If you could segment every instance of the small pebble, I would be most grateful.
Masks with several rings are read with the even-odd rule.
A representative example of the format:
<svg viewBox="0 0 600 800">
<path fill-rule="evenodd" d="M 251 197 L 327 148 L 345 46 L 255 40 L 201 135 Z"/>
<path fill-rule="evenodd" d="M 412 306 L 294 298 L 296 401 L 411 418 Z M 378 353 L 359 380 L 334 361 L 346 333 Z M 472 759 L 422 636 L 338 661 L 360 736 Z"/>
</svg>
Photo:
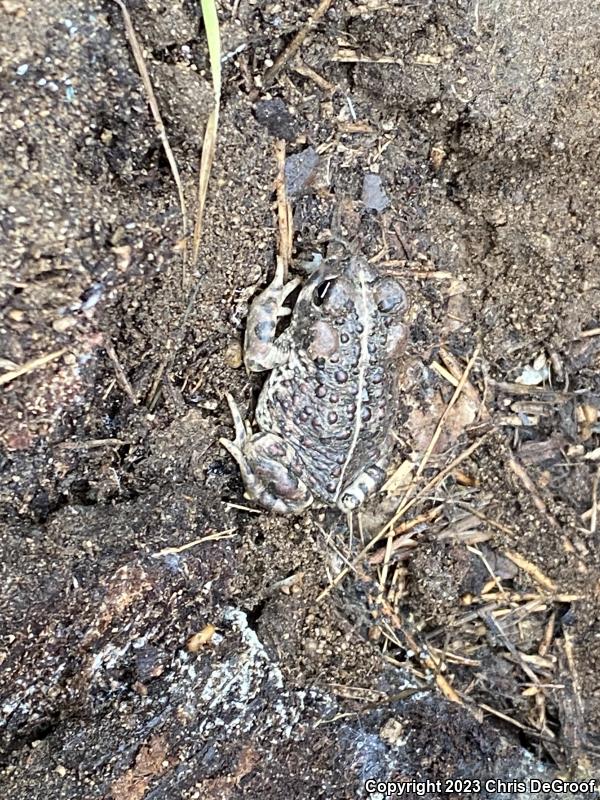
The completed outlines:
<svg viewBox="0 0 600 800">
<path fill-rule="evenodd" d="M 66 317 L 60 318 L 53 321 L 52 325 L 53 329 L 57 332 L 63 332 L 67 330 L 77 324 L 77 319 L 71 315 Z"/>
<path fill-rule="evenodd" d="M 225 349 L 224 359 L 225 363 L 231 368 L 236 369 L 242 366 L 243 361 L 241 344 L 238 342 L 233 342 Z"/>
</svg>

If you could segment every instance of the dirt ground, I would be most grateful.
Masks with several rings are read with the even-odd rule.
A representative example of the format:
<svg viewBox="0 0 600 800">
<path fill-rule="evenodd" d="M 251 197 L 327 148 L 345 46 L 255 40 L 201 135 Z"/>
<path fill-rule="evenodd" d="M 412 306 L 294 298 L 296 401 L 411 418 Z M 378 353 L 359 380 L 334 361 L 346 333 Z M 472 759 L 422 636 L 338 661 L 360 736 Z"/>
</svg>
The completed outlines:
<svg viewBox="0 0 600 800">
<path fill-rule="evenodd" d="M 598 507 L 600 464 L 600 144 L 597 121 L 600 102 L 600 19 L 583 0 L 362 0 L 336 0 L 294 53 L 289 49 L 316 3 L 225 0 L 219 4 L 223 58 L 223 86 L 216 156 L 210 180 L 199 263 L 182 274 L 182 221 L 177 192 L 128 42 L 120 10 L 114 2 L 0 0 L 0 209 L 0 447 L 0 785 L 6 798 L 381 798 L 394 795 L 365 781 L 434 781 L 425 797 L 591 797 L 584 784 L 533 793 L 531 778 L 586 781 L 600 775 L 600 561 Z M 297 517 L 275 517 L 246 506 L 238 468 L 217 440 L 232 433 L 226 390 L 247 410 L 254 404 L 262 379 L 245 375 L 240 352 L 248 301 L 273 273 L 278 244 L 275 145 L 284 140 L 297 261 L 326 251 L 336 215 L 367 257 L 402 280 L 410 297 L 409 341 L 398 371 L 403 393 L 395 456 L 386 489 L 349 521 L 336 511 L 314 508 Z M 133 0 L 129 7 L 193 214 L 202 139 L 213 96 L 199 3 Z M 507 781 L 480 787 L 455 781 Z"/>
</svg>

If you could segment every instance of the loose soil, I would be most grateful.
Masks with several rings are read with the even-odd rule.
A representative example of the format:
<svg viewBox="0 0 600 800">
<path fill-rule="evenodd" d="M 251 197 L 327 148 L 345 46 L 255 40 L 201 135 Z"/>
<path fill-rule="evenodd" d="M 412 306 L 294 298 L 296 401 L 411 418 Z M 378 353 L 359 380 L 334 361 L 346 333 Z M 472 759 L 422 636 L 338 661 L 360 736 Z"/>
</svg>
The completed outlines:
<svg viewBox="0 0 600 800">
<path fill-rule="evenodd" d="M 223 54 L 223 97 L 199 261 L 183 268 L 182 220 L 176 189 L 125 33 L 121 12 L 114 2 L 0 0 L 1 274 L 0 581 L 0 785 L 6 798 L 362 798 L 366 779 L 442 781 L 426 797 L 464 796 L 469 789 L 443 786 L 445 779 L 592 778 L 598 774 L 600 731 L 598 484 L 600 453 L 600 147 L 596 121 L 600 100 L 599 17 L 577 0 L 335 1 L 289 61 L 276 61 L 308 22 L 314 3 L 223 0 L 219 5 Z M 248 301 L 273 273 L 278 246 L 275 143 L 285 140 L 296 264 L 326 251 L 340 231 L 378 265 L 401 277 L 410 297 L 409 340 L 399 371 L 403 397 L 390 485 L 352 520 L 317 507 L 298 517 L 278 518 L 246 507 L 239 471 L 218 440 L 232 433 L 225 391 L 251 409 L 262 382 L 241 367 L 241 344 Z M 137 0 L 129 5 L 189 202 L 193 211 L 202 138 L 213 95 L 199 3 Z M 479 797 L 527 797 L 528 791 L 500 785 L 471 791 Z M 470 372 L 451 411 L 444 413 L 471 358 Z M 391 531 L 357 556 L 395 515 Z"/>
</svg>

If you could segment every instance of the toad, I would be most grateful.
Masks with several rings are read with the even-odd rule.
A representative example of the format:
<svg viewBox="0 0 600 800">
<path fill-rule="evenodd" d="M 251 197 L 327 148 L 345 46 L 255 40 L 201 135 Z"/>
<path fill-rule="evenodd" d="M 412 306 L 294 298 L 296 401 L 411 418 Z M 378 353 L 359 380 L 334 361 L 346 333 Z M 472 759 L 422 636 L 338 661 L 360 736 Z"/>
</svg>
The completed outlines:
<svg viewBox="0 0 600 800">
<path fill-rule="evenodd" d="M 278 336 L 276 328 L 281 317 L 291 313 L 284 303 L 301 282 L 299 277 L 284 283 L 281 263 L 271 284 L 253 300 L 248 314 L 244 352 L 245 365 L 250 372 L 271 371 L 259 396 L 254 420 L 259 431 L 254 433 L 249 422 L 244 421 L 231 395 L 227 395 L 235 429 L 235 440 L 220 440 L 238 463 L 246 489 L 246 496 L 268 510 L 284 514 L 301 512 L 315 501 L 349 512 L 360 506 L 368 495 L 382 487 L 393 444 L 392 431 L 398 400 L 398 359 L 406 340 L 406 326 L 401 322 L 408 306 L 405 291 L 397 280 L 382 273 L 363 258 L 355 255 L 336 261 L 326 260 L 316 269 L 299 292 L 288 327 Z"/>
</svg>

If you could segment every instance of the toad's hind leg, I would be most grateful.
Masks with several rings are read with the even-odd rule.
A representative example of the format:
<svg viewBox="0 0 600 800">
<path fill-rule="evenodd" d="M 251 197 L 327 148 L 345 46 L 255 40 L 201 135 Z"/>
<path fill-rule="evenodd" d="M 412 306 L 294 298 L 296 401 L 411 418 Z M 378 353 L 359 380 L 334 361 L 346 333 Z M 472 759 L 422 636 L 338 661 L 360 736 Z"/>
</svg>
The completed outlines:
<svg viewBox="0 0 600 800">
<path fill-rule="evenodd" d="M 290 465 L 296 457 L 293 448 L 280 437 L 270 433 L 262 433 L 252 434 L 249 425 L 244 422 L 232 397 L 227 395 L 234 422 L 236 436 L 234 441 L 220 439 L 221 444 L 233 455 L 239 465 L 246 491 L 245 496 L 259 503 L 263 508 L 282 514 L 299 513 L 312 504 L 313 498 L 311 491 L 290 469 Z"/>
<path fill-rule="evenodd" d="M 354 510 L 360 506 L 365 500 L 367 496 L 379 490 L 383 485 L 385 481 L 386 473 L 383 467 L 379 462 L 368 466 L 347 486 L 343 489 L 338 499 L 337 504 L 338 508 L 346 513 Z"/>
</svg>

